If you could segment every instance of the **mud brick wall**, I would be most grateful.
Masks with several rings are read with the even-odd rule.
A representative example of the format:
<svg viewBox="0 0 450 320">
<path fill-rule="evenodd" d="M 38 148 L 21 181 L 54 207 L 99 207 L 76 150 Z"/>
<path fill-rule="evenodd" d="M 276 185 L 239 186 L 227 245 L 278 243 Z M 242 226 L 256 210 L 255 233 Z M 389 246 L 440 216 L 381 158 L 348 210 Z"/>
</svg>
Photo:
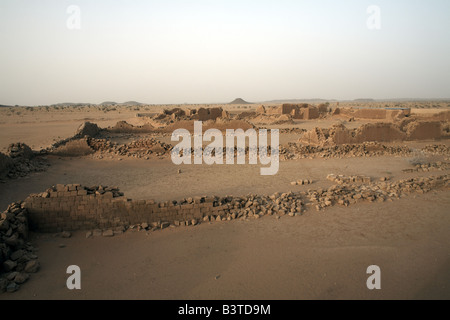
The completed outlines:
<svg viewBox="0 0 450 320">
<path fill-rule="evenodd" d="M 223 215 L 230 211 L 226 205 L 216 205 L 213 197 L 194 198 L 191 203 L 187 203 L 176 205 L 172 202 L 165 202 L 157 203 L 152 200 L 132 200 L 118 194 L 114 191 L 107 191 L 103 190 L 94 192 L 90 189 L 80 185 L 59 185 L 43 193 L 30 195 L 25 201 L 25 207 L 28 211 L 30 229 L 42 232 L 53 232 L 95 229 L 99 228 L 103 229 L 142 223 L 167 222 L 174 224 L 178 221 L 190 221 L 194 219 L 201 219 L 205 216 L 212 215 Z"/>
</svg>

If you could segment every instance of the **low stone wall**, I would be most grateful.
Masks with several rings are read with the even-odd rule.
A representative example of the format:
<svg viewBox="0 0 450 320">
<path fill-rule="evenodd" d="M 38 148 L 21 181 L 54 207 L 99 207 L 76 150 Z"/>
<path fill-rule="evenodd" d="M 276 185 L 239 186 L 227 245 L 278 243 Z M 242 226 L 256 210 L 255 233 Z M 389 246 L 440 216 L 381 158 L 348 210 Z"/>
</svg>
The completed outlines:
<svg viewBox="0 0 450 320">
<path fill-rule="evenodd" d="M 377 109 L 373 108 L 369 109 L 337 108 L 333 114 L 334 115 L 344 115 L 355 118 L 360 119 L 385 120 L 390 120 L 401 119 L 407 117 L 411 115 L 411 109 Z"/>
<path fill-rule="evenodd" d="M 450 187 L 450 175 L 421 177 L 393 182 L 387 181 L 385 177 L 379 182 L 372 183 L 370 177 L 358 176 L 348 178 L 335 176 L 331 174 L 328 179 L 338 183 L 326 189 L 310 189 L 306 192 L 276 193 L 270 196 L 249 195 L 242 197 L 199 197 L 185 199 L 179 202 L 175 201 L 157 203 L 152 200 L 131 200 L 126 198 L 115 188 L 104 188 L 100 187 L 88 188 L 78 185 L 59 185 L 43 193 L 32 195 L 26 199 L 22 206 L 27 212 L 30 229 L 42 232 L 54 232 L 78 230 L 110 230 L 105 235 L 114 236 L 114 230 L 122 230 L 139 225 L 145 229 L 149 227 L 161 229 L 172 225 L 176 226 L 195 225 L 200 222 L 255 218 L 259 218 L 266 215 L 275 215 L 279 217 L 286 215 L 293 217 L 302 214 L 307 206 L 314 206 L 319 210 L 336 204 L 349 205 L 362 200 L 375 201 L 384 201 L 414 192 L 424 193 L 432 190 Z M 447 170 L 448 166 L 442 168 L 443 162 L 437 169 Z"/>
<path fill-rule="evenodd" d="M 128 199 L 115 188 L 107 188 L 97 187 L 89 188 L 75 184 L 69 185 L 57 185 L 43 193 L 30 195 L 25 201 L 25 207 L 28 211 L 30 229 L 45 232 L 52 232 L 93 229 L 98 228 L 110 228 L 141 223 L 166 222 L 174 224 L 181 221 L 190 221 L 194 219 L 200 219 L 208 215 L 224 215 L 228 206 L 218 204 L 213 197 L 201 197 L 186 200 L 185 203 L 167 202 L 157 203 L 152 200 L 134 200 Z"/>
</svg>

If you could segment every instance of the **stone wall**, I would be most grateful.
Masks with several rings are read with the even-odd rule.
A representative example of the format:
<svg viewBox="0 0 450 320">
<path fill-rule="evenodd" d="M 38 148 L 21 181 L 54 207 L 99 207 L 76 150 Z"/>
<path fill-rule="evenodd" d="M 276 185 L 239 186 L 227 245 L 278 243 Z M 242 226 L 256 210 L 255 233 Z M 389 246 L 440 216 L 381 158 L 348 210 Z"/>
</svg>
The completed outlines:
<svg viewBox="0 0 450 320">
<path fill-rule="evenodd" d="M 77 184 L 58 185 L 49 189 L 44 193 L 30 195 L 25 201 L 25 207 L 28 211 L 30 229 L 45 232 L 56 232 L 64 230 L 83 230 L 99 228 L 110 228 L 141 223 L 167 222 L 174 224 L 213 215 L 224 215 L 228 206 L 219 204 L 214 197 L 200 197 L 187 200 L 183 202 L 165 202 L 157 203 L 152 200 L 135 200 L 127 199 L 117 188 L 97 187 L 88 188 Z"/>
<path fill-rule="evenodd" d="M 368 108 L 364 109 L 342 108 L 338 108 L 334 111 L 333 115 L 344 115 L 358 119 L 386 120 L 390 120 L 401 119 L 407 117 L 411 115 L 411 109 L 382 109 Z"/>
<path fill-rule="evenodd" d="M 444 131 L 441 123 L 437 121 L 432 122 L 420 121 L 416 121 L 412 119 L 408 119 L 398 123 L 386 123 L 382 122 L 365 124 L 356 129 L 348 129 L 343 125 L 334 125 L 329 129 L 315 128 L 309 131 L 305 132 L 299 140 L 299 142 L 312 145 L 329 145 L 352 144 L 376 141 L 379 142 L 385 142 L 421 140 L 433 140 L 447 138 L 449 137 Z"/>
</svg>

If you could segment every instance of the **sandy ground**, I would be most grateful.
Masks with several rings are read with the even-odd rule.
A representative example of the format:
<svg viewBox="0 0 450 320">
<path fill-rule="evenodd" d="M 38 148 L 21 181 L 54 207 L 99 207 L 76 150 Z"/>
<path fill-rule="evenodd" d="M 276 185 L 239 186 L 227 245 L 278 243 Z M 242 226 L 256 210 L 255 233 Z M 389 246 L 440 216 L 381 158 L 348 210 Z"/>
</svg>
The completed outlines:
<svg viewBox="0 0 450 320">
<path fill-rule="evenodd" d="M 280 162 L 278 174 L 274 176 L 260 176 L 260 169 L 263 165 L 183 165 L 177 166 L 172 163 L 170 159 L 160 160 L 145 160 L 124 158 L 120 162 L 117 158 L 100 160 L 87 157 L 74 159 L 66 158 L 48 157 L 52 167 L 46 172 L 34 173 L 24 178 L 13 180 L 0 184 L 0 205 L 5 208 L 10 202 L 23 200 L 31 193 L 39 193 L 56 184 L 66 184 L 77 183 L 87 186 L 95 185 L 116 186 L 129 198 L 137 200 L 153 199 L 159 201 L 180 200 L 186 197 L 218 195 L 223 196 L 231 195 L 236 196 L 251 194 L 270 195 L 276 192 L 305 191 L 321 187 L 326 188 L 333 184 L 325 178 L 328 174 L 359 175 L 365 175 L 377 180 L 382 177 L 389 177 L 393 181 L 412 177 L 442 174 L 442 171 L 432 171 L 425 173 L 402 173 L 403 168 L 413 168 L 410 162 L 411 157 L 380 156 L 380 157 L 333 159 L 306 159 Z M 312 179 L 314 184 L 302 186 L 291 186 L 291 182 L 300 179 Z M 444 160 L 442 156 L 429 156 L 429 162 Z M 177 173 L 181 168 L 181 174 Z"/>
<path fill-rule="evenodd" d="M 85 232 L 76 232 L 71 239 L 61 239 L 48 234 L 33 234 L 32 241 L 37 247 L 41 268 L 17 293 L 0 295 L 0 299 L 423 299 L 450 299 L 450 190 L 410 196 L 391 202 L 379 203 L 361 203 L 347 208 L 336 206 L 321 212 L 309 209 L 303 217 L 275 219 L 271 216 L 249 221 L 216 222 L 193 227 L 173 228 L 151 233 L 133 232 L 111 238 L 85 238 Z M 178 200 L 192 196 L 216 195 L 221 196 L 254 194 L 269 195 L 275 192 L 303 191 L 332 185 L 326 178 L 327 174 L 366 175 L 375 179 L 386 177 L 396 180 L 412 177 L 444 174 L 449 172 L 403 173 L 402 169 L 411 168 L 410 158 L 389 156 L 365 158 L 315 159 L 281 162 L 277 176 L 260 176 L 260 165 L 220 166 L 176 166 L 169 160 L 150 160 L 107 158 L 100 160 L 89 156 L 80 158 L 61 158 L 48 156 L 51 166 L 47 172 L 34 173 L 26 177 L 0 183 L 0 206 L 4 208 L 13 201 L 23 200 L 31 193 L 41 192 L 55 184 L 79 183 L 87 186 L 100 184 L 119 187 L 127 197 L 135 199 Z M 4 151 L 9 143 L 22 141 L 37 149 L 46 147 L 56 139 L 69 137 L 84 120 L 96 122 L 101 126 L 114 125 L 118 120 L 132 119 L 137 111 L 127 109 L 120 113 L 103 112 L 47 114 L 34 111 L 25 112 L 18 117 L 13 115 L 0 118 L 0 149 Z M 66 267 L 76 264 L 82 269 L 82 291 L 71 291 L 66 288 Z M 382 274 L 382 290 L 371 291 L 366 288 L 367 268 L 370 264 L 380 266 Z M 330 126 L 328 121 L 298 122 L 297 126 Z M 299 179 L 312 179 L 314 183 L 308 186 L 291 186 L 290 182 Z M 403 143 L 418 149 L 436 142 Z M 282 141 L 296 141 L 296 135 L 285 135 Z M 428 156 L 428 162 L 443 160 L 443 156 Z M 450 141 L 438 141 L 448 145 Z"/>
</svg>

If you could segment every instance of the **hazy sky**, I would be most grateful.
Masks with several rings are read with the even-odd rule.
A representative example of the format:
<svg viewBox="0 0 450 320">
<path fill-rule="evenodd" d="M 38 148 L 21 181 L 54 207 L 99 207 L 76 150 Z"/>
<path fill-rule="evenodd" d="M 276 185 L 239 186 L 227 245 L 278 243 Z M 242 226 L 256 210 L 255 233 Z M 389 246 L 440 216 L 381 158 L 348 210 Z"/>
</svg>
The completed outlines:
<svg viewBox="0 0 450 320">
<path fill-rule="evenodd" d="M 106 100 L 121 102 L 132 100 L 149 103 L 201 103 L 228 102 L 238 97 L 251 101 L 294 98 L 354 99 L 359 98 L 450 98 L 450 0 L 374 0 L 370 1 L 352 0 L 270 0 L 183 1 L 163 0 L 154 1 L 0 0 L 0 104 L 40 105 L 62 102 L 84 102 L 99 103 Z M 380 8 L 380 20 L 366 10 L 374 4 Z M 370 30 L 367 25 L 367 20 L 379 22 L 381 29 Z M 79 21 L 73 12 L 66 12 L 71 4 L 80 8 Z M 66 25 L 76 26 L 77 20 L 81 29 L 71 29 Z"/>
</svg>

